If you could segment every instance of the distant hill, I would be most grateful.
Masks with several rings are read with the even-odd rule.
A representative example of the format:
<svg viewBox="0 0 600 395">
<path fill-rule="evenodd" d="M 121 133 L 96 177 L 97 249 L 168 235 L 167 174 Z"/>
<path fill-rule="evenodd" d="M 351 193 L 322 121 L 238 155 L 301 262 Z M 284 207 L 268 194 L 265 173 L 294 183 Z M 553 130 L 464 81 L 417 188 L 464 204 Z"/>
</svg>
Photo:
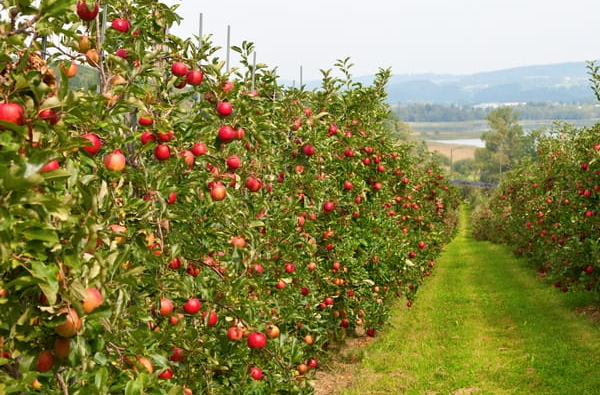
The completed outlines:
<svg viewBox="0 0 600 395">
<path fill-rule="evenodd" d="M 393 104 L 421 103 L 426 102 L 430 103 L 463 105 L 496 102 L 530 102 L 534 101 L 570 103 L 595 101 L 595 97 L 590 87 L 587 64 L 583 61 L 543 65 L 535 65 L 464 75 L 440 74 L 395 74 L 388 85 L 388 101 Z M 356 77 L 355 80 L 367 84 L 372 81 L 373 76 Z M 306 82 L 306 88 L 310 89 L 320 86 L 319 81 Z"/>
<path fill-rule="evenodd" d="M 397 75 L 393 76 L 388 86 L 388 102 L 393 103 L 405 103 L 426 102 L 450 104 L 472 104 L 494 102 L 529 102 L 533 101 L 570 102 L 582 102 L 594 100 L 594 96 L 589 84 L 587 70 L 587 62 L 570 62 L 557 64 L 528 66 L 466 75 L 444 75 L 432 74 L 410 75 Z"/>
</svg>

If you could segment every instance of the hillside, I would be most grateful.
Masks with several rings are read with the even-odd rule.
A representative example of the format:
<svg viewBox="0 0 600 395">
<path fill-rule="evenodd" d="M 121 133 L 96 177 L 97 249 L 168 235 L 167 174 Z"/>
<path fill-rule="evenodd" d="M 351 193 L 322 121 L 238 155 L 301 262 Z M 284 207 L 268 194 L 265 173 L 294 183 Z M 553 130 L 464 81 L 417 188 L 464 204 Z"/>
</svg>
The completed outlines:
<svg viewBox="0 0 600 395">
<path fill-rule="evenodd" d="M 389 102 L 394 103 L 428 102 L 439 103 L 471 104 L 493 102 L 529 102 L 533 101 L 574 102 L 590 101 L 594 99 L 588 80 L 586 62 L 572 62 L 556 64 L 529 66 L 465 75 L 442 75 L 432 74 L 410 75 L 395 75 L 388 86 Z"/>
</svg>

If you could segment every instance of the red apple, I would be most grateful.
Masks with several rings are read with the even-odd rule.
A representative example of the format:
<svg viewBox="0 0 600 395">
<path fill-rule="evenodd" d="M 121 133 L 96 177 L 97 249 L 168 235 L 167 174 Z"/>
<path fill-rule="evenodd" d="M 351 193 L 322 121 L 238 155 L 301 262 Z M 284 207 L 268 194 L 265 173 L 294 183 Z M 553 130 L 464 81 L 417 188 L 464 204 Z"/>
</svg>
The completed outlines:
<svg viewBox="0 0 600 395">
<path fill-rule="evenodd" d="M 216 325 L 218 321 L 218 316 L 216 312 L 214 311 L 206 312 L 206 311 L 202 313 L 201 317 L 202 321 L 208 326 L 211 327 L 217 326 Z"/>
<path fill-rule="evenodd" d="M 251 367 L 250 370 L 250 375 L 252 379 L 257 380 L 261 380 L 263 377 L 263 373 L 261 369 L 257 367 Z"/>
<path fill-rule="evenodd" d="M 259 191 L 262 186 L 262 182 L 257 178 L 253 177 L 248 177 L 245 185 L 248 190 L 252 192 L 256 192 Z"/>
<path fill-rule="evenodd" d="M 229 170 L 233 171 L 237 169 L 241 166 L 241 160 L 237 155 L 233 154 L 234 155 L 229 156 L 226 161 L 227 167 Z"/>
<path fill-rule="evenodd" d="M 55 340 L 54 345 L 54 352 L 57 357 L 62 358 L 67 358 L 70 352 L 70 339 L 68 338 L 59 337 Z"/>
<path fill-rule="evenodd" d="M 316 149 L 309 144 L 305 144 L 302 149 L 304 154 L 307 156 L 313 156 L 316 151 Z"/>
<path fill-rule="evenodd" d="M 138 121 L 139 125 L 144 126 L 151 126 L 153 123 L 153 118 L 149 116 L 143 116 L 138 119 Z"/>
<path fill-rule="evenodd" d="M 119 48 L 115 53 L 115 55 L 125 60 L 127 60 L 129 57 L 129 53 L 128 55 L 129 50 L 124 48 Z"/>
<path fill-rule="evenodd" d="M 169 380 L 173 378 L 173 373 L 171 369 L 169 368 L 160 373 L 158 376 L 160 379 L 164 379 Z"/>
<path fill-rule="evenodd" d="M 168 159 L 171 155 L 170 149 L 168 145 L 164 144 L 159 144 L 155 149 L 154 154 L 156 158 L 157 159 L 163 161 Z"/>
<path fill-rule="evenodd" d="M 167 203 L 168 204 L 173 204 L 175 203 L 177 198 L 177 194 L 175 192 L 171 192 L 168 194 Z"/>
<path fill-rule="evenodd" d="M 41 110 L 38 114 L 38 118 L 44 120 L 45 120 L 51 125 L 55 125 L 60 119 L 60 114 L 56 113 L 56 111 L 52 109 L 48 108 L 48 109 Z"/>
<path fill-rule="evenodd" d="M 126 164 L 126 159 L 121 150 L 117 149 L 111 153 L 105 156 L 104 163 L 107 169 L 114 171 L 120 171 L 124 169 Z"/>
<path fill-rule="evenodd" d="M 38 359 L 36 363 L 36 371 L 43 373 L 50 371 L 53 368 L 54 364 L 54 357 L 51 352 L 50 350 L 45 350 L 39 353 Z"/>
<path fill-rule="evenodd" d="M 24 111 L 22 106 L 16 103 L 9 102 L 0 103 L 0 121 L 4 121 L 12 123 L 16 125 L 22 125 L 24 122 Z"/>
<path fill-rule="evenodd" d="M 131 27 L 129 22 L 127 20 L 121 19 L 116 19 L 112 21 L 111 26 L 114 29 L 118 31 L 123 33 L 127 33 Z"/>
<path fill-rule="evenodd" d="M 190 298 L 184 305 L 183 307 L 185 312 L 189 314 L 197 314 L 200 310 L 201 306 L 201 302 L 196 298 Z"/>
<path fill-rule="evenodd" d="M 205 144 L 201 142 L 197 142 L 199 143 L 195 143 L 191 150 L 191 151 L 195 156 L 199 156 L 204 155 L 207 153 L 207 148 Z"/>
<path fill-rule="evenodd" d="M 240 328 L 236 326 L 232 326 L 228 329 L 227 334 L 227 336 L 230 341 L 236 341 L 240 340 L 243 336 L 244 331 Z"/>
<path fill-rule="evenodd" d="M 86 296 L 83 302 L 83 310 L 89 314 L 103 303 L 103 298 L 101 294 L 97 288 L 92 287 L 86 289 Z"/>
<path fill-rule="evenodd" d="M 230 102 L 224 101 L 223 102 L 219 102 L 219 103 L 216 108 L 217 113 L 221 116 L 226 117 L 232 114 L 233 110 L 232 104 Z"/>
<path fill-rule="evenodd" d="M 200 85 L 203 79 L 203 75 L 202 71 L 198 70 L 190 70 L 186 75 L 186 81 L 191 85 Z"/>
<path fill-rule="evenodd" d="M 181 62 L 174 62 L 171 67 L 171 71 L 174 75 L 182 77 L 182 76 L 186 76 L 188 72 L 188 67 L 185 63 Z"/>
<path fill-rule="evenodd" d="M 171 357 L 170 355 L 169 360 L 176 362 L 182 362 L 184 359 L 185 354 L 185 350 L 181 348 L 177 347 L 173 347 Z"/>
<path fill-rule="evenodd" d="M 98 136 L 94 133 L 87 133 L 80 136 L 83 138 L 87 139 L 93 145 L 87 145 L 82 147 L 82 149 L 89 153 L 89 154 L 94 155 L 99 151 L 102 145 L 102 143 Z"/>
<path fill-rule="evenodd" d="M 227 191 L 225 186 L 220 182 L 216 182 L 211 186 L 210 191 L 210 193 L 212 200 L 216 201 L 220 201 L 224 199 L 227 195 Z"/>
<path fill-rule="evenodd" d="M 161 298 L 160 303 L 159 314 L 162 316 L 167 316 L 171 314 L 173 310 L 173 304 L 171 300 L 167 298 Z"/>
<path fill-rule="evenodd" d="M 95 2 L 93 8 L 91 9 L 88 7 L 85 0 L 82 0 L 77 2 L 76 8 L 76 12 L 80 19 L 87 22 L 94 20 L 99 12 L 99 6 L 98 1 Z"/>
<path fill-rule="evenodd" d="M 57 170 L 60 166 L 59 162 L 56 160 L 52 160 L 40 169 L 40 172 L 45 172 L 50 171 Z"/>
<path fill-rule="evenodd" d="M 153 133 L 149 131 L 145 131 L 140 135 L 140 139 L 143 145 L 144 145 L 152 141 L 156 141 L 156 138 Z"/>
<path fill-rule="evenodd" d="M 228 80 L 224 82 L 222 89 L 223 92 L 227 92 L 233 89 L 234 86 L 232 82 Z"/>
<path fill-rule="evenodd" d="M 323 206 L 323 210 L 326 212 L 330 212 L 334 210 L 335 209 L 335 205 L 333 202 L 329 201 L 326 201 Z"/>
<path fill-rule="evenodd" d="M 56 333 L 60 336 L 67 338 L 76 335 L 81 327 L 82 323 L 77 313 L 74 309 L 68 308 L 64 308 L 58 311 L 58 315 L 65 315 L 66 321 L 62 324 L 59 325 L 54 328 Z"/>
<path fill-rule="evenodd" d="M 234 129 L 230 126 L 228 125 L 224 125 L 218 130 L 218 134 L 217 137 L 220 142 L 224 143 L 228 143 L 232 141 L 236 138 L 236 133 Z"/>
<path fill-rule="evenodd" d="M 250 334 L 249 335 L 247 339 L 247 344 L 249 348 L 254 349 L 264 348 L 266 345 L 267 339 L 265 335 L 263 333 L 259 332 L 254 332 Z"/>
</svg>

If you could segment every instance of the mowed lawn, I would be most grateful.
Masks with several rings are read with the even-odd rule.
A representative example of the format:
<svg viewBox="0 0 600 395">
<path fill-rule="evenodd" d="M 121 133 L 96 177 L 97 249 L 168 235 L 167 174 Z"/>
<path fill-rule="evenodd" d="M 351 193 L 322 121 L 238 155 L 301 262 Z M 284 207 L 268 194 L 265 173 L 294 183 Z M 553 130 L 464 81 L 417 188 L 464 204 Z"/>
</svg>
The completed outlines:
<svg viewBox="0 0 600 395">
<path fill-rule="evenodd" d="M 419 291 L 416 302 L 410 309 L 399 303 L 391 322 L 380 336 L 355 352 L 363 359 L 359 364 L 343 365 L 343 371 L 330 372 L 331 376 L 344 377 L 338 393 L 346 395 L 385 394 L 536 394 L 587 395 L 600 394 L 600 323 L 578 313 L 576 307 L 598 305 L 590 294 L 564 294 L 540 280 L 524 260 L 515 259 L 506 247 L 472 240 L 468 230 L 467 212 L 463 212 L 461 231 L 455 240 L 449 244 L 439 260 L 434 274 Z"/>
</svg>

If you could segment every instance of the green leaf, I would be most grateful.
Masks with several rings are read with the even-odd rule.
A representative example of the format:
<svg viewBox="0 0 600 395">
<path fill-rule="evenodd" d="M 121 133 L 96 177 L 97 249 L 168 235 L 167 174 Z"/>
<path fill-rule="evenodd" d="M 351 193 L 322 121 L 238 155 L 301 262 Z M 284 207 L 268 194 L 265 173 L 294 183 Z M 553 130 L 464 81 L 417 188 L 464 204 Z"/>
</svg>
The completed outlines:
<svg viewBox="0 0 600 395">
<path fill-rule="evenodd" d="M 54 230 L 50 229 L 31 228 L 23 230 L 23 236 L 30 240 L 38 240 L 54 244 L 58 244 L 59 240 L 57 235 Z"/>
<path fill-rule="evenodd" d="M 140 395 L 142 394 L 143 386 L 143 377 L 147 375 L 142 373 L 134 380 L 128 382 L 125 388 L 125 395 Z"/>
</svg>

